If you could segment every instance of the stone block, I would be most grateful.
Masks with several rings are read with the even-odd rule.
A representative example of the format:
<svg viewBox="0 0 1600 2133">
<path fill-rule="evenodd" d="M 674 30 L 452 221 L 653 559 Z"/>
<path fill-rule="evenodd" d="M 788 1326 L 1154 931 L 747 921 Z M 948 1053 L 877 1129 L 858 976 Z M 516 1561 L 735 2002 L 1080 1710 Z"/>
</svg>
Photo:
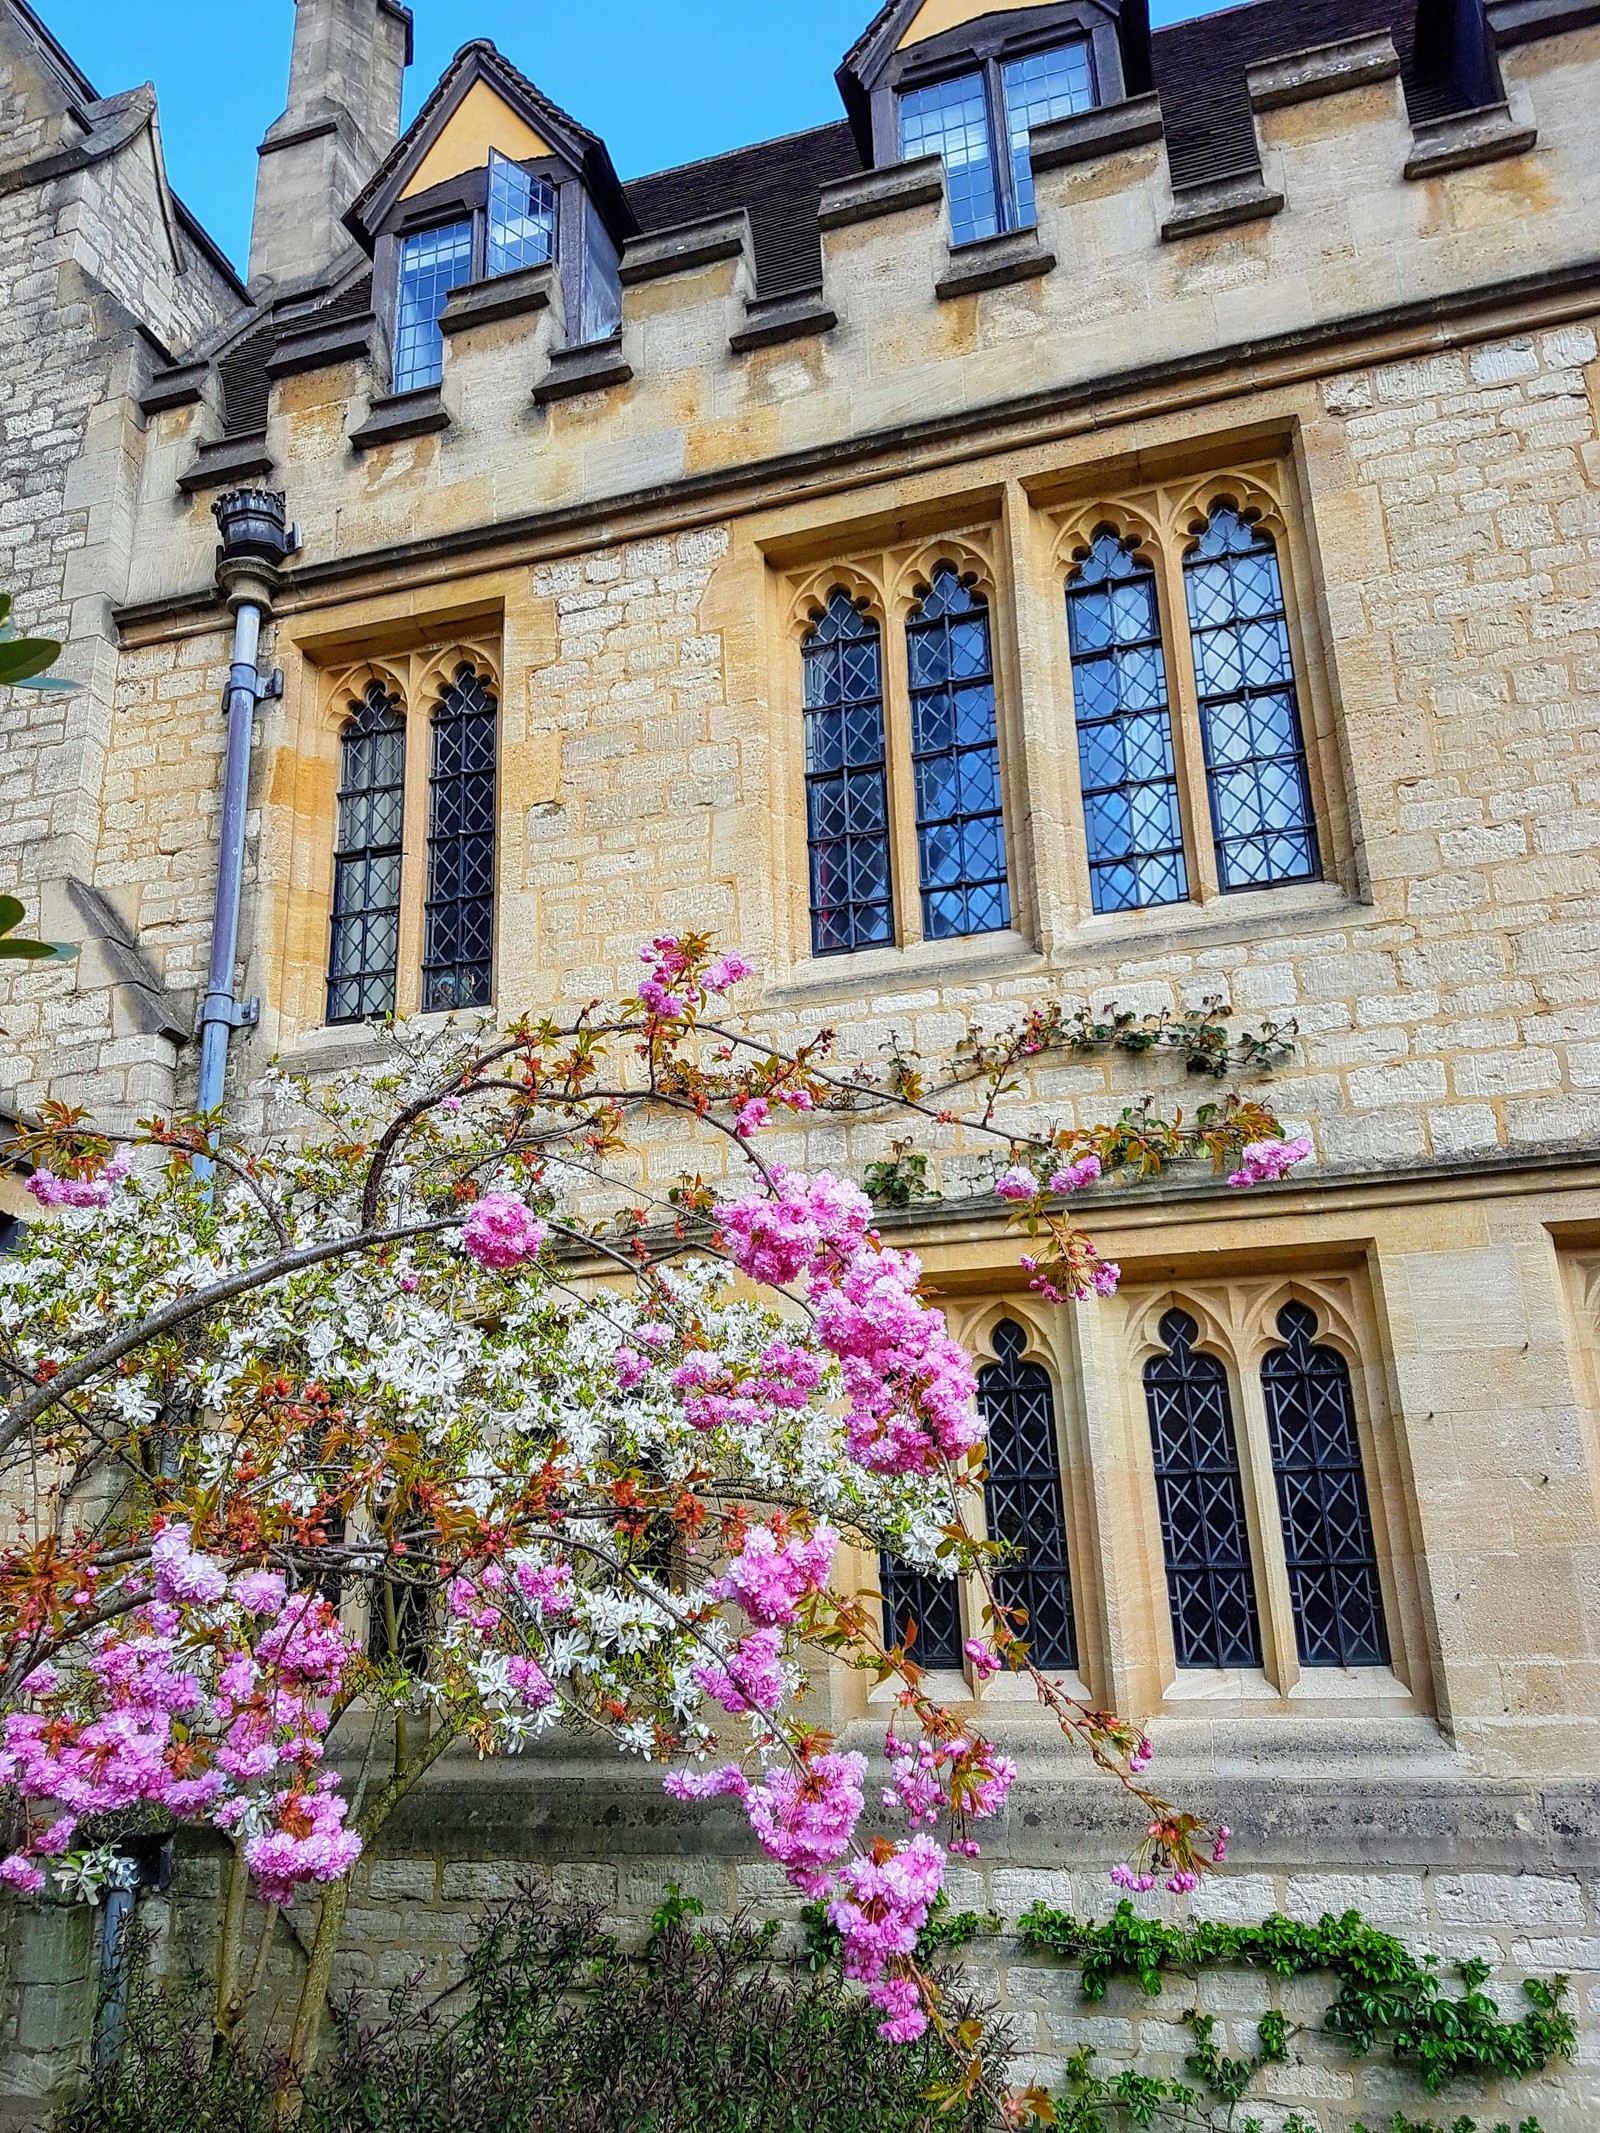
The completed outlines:
<svg viewBox="0 0 1600 2133">
<path fill-rule="evenodd" d="M 1533 1875 L 1468 1873 L 1436 1876 L 1431 1889 L 1435 1913 L 1441 1922 L 1455 1926 L 1510 1926 L 1526 1932 L 1561 1933 L 1583 1929 L 1588 1923 L 1582 1891 L 1576 1881 Z"/>
</svg>

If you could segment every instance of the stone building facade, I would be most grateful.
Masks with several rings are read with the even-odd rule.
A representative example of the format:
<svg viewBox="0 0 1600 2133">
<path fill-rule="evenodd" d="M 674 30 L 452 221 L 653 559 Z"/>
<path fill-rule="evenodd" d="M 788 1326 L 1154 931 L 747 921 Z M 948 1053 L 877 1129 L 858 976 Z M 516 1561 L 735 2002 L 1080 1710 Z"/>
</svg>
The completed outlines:
<svg viewBox="0 0 1600 2133">
<path fill-rule="evenodd" d="M 889 0 L 841 68 L 842 123 L 624 186 L 598 140 L 489 45 L 468 45 L 402 137 L 397 93 L 405 11 L 388 0 L 300 0 L 290 108 L 269 137 L 249 291 L 237 289 L 165 194 L 148 103 L 91 106 L 27 8 L 0 0 L 0 45 L 39 139 L 0 172 L 0 216 L 34 216 L 43 250 L 0 328 L 41 353 L 3 373 L 7 563 L 28 626 L 61 622 L 88 690 L 43 728 L 4 714 L 0 876 L 92 952 L 6 991 L 4 1094 L 16 1111 L 68 1093 L 117 1121 L 185 1092 L 209 941 L 228 636 L 209 501 L 241 481 L 283 488 L 301 539 L 276 595 L 268 661 L 285 679 L 256 725 L 242 985 L 261 1015 L 235 1046 L 236 1102 L 274 1055 L 316 1071 L 363 1055 L 366 1012 L 487 1003 L 507 1017 L 627 989 L 642 936 L 708 926 L 761 965 L 758 1023 L 787 1039 L 829 1023 L 851 1056 L 898 1041 L 932 1056 L 1048 1002 L 1172 1012 L 1221 996 L 1245 1026 L 1294 1020 L 1294 1051 L 1261 1091 L 1318 1152 L 1291 1184 L 1243 1198 L 1202 1177 L 1101 1194 L 1094 1233 L 1126 1277 L 1116 1300 L 1048 1310 L 1028 1291 L 980 1156 L 954 1134 L 932 1150 L 942 1199 L 885 1219 L 915 1244 L 998 1401 L 1044 1401 L 1057 1509 L 1057 1634 L 1088 1695 L 1148 1724 L 1168 1789 L 1234 1826 L 1239 1869 L 1195 1901 L 1229 1918 L 1358 1908 L 1446 1958 L 1487 1956 L 1509 2005 L 1518 1973 L 1571 1973 L 1585 2038 L 1575 2069 L 1457 2106 L 1581 2133 L 1600 2106 L 1600 937 L 1600 13 L 1590 0 L 1264 0 L 1164 32 L 1089 0 Z M 446 1966 L 470 1905 L 531 1868 L 621 1917 L 649 1914 L 668 1872 L 722 1904 L 782 1896 L 727 1823 L 667 1809 L 653 1780 L 562 1763 L 462 1764 L 364 1868 L 349 1980 L 387 1988 L 421 1959 Z M 951 1670 L 945 1680 L 1021 1762 L 1013 1810 L 957 1901 L 1104 1910 L 1125 1818 L 1037 1715 Z M 1078 2042 L 1177 2069 L 1187 2037 L 1123 2005 L 1086 2022 L 1069 1988 L 1002 1938 L 992 1959 L 1033 2073 L 1050 2077 Z M 1319 1613 L 1290 1519 L 1286 1417 L 1314 1379 L 1340 1415 L 1352 1577 Z M 437 725 L 489 718 L 488 886 L 447 937 L 428 827 Z M 1158 1401 L 1223 1417 L 1235 1556 L 1186 1584 Z M 1393 2071 L 1311 2051 L 1275 2095 L 1333 2132 L 1423 2103 Z M 1185 1101 L 1180 1064 L 1115 1056 L 1041 1069 L 1031 1100 L 1098 1121 L 1147 1092 Z M 340 843 L 354 719 L 391 735 L 403 825 L 381 854 Z M 846 640 L 861 728 L 843 828 L 820 670 Z M 784 1159 L 860 1174 L 887 1131 L 795 1126 Z M 334 885 L 356 860 L 384 872 L 342 961 Z M 195 1857 L 172 1898 L 204 1934 L 212 1862 Z M 838 1683 L 830 1720 L 867 1736 L 877 1716 Z M 96 218 L 121 216 L 166 253 L 96 240 Z M 649 1185 L 687 1167 L 682 1141 L 644 1151 Z M 1243 2043 L 1259 2010 L 1243 1986 L 1219 2011 Z M 58 147 L 84 118 L 128 145 Z M 938 739 L 941 688 L 975 724 Z M 284 156 L 305 248 L 286 242 Z"/>
</svg>

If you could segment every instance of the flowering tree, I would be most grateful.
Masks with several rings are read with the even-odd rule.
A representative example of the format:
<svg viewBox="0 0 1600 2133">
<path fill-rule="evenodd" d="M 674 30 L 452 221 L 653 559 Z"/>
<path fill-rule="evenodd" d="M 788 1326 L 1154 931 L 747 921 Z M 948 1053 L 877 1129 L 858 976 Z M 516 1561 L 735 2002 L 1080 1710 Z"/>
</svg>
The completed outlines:
<svg viewBox="0 0 1600 2133">
<path fill-rule="evenodd" d="M 91 1895 L 110 1869 L 120 1810 L 227 1831 L 236 1847 L 217 1988 L 219 2033 L 237 2022 L 249 1887 L 272 1906 L 319 1886 L 319 1921 L 291 2047 L 299 2069 L 312 2057 L 354 1859 L 452 1741 L 509 1752 L 564 1724 L 661 1764 L 673 1797 L 737 1799 L 759 1844 L 828 1912 L 890 2038 L 912 2039 L 940 2014 L 914 1953 L 952 1849 L 970 1854 L 1015 1773 L 975 1728 L 931 1700 L 912 1637 L 892 1647 L 837 1560 L 842 1542 L 982 1583 L 984 1632 L 966 1647 L 975 1672 L 1027 1671 L 1044 1706 L 1138 1805 L 1147 1835 L 1123 1882 L 1191 1889 L 1226 1841 L 1146 1787 L 1149 1747 L 1135 1728 L 1083 1706 L 1029 1657 L 1026 1621 L 995 1596 L 996 1544 L 976 1537 L 984 1452 L 972 1368 L 922 1289 L 916 1257 L 884 1243 L 854 1183 L 792 1172 L 767 1152 L 784 1115 L 907 1121 L 981 1151 L 1035 1247 L 1022 1262 L 1046 1298 L 1086 1300 L 1118 1280 L 1069 1209 L 1094 1182 L 1201 1153 L 1243 1187 L 1280 1174 L 1306 1154 L 1260 1105 L 1233 1097 L 1168 1121 L 1141 1105 L 1096 1128 L 1008 1125 L 1028 1063 L 1053 1051 L 1175 1046 L 1208 1074 L 1271 1064 L 1282 1032 L 1230 1042 L 1212 1007 L 1179 1020 L 1094 1022 L 1053 1008 L 967 1046 L 934 1075 L 900 1051 L 878 1072 L 837 1067 L 829 1040 L 775 1052 L 727 1004 L 750 967 L 689 936 L 652 942 L 634 999 L 505 1032 L 397 1030 L 382 1066 L 321 1085 L 271 1078 L 263 1131 L 232 1136 L 216 1117 L 150 1121 L 135 1152 L 57 1108 L 23 1142 L 42 1219 L 0 1265 L 0 1493 L 17 1525 L 0 1558 L 0 1777 L 23 1807 L 0 1881 L 36 1892 L 49 1872 Z M 806 1722 L 808 1654 L 898 1681 L 876 1810 L 868 1814 L 868 1762 Z M 687 1177 L 656 1197 L 637 1184 L 639 1150 L 664 1123 L 728 1151 L 723 1184 Z"/>
</svg>

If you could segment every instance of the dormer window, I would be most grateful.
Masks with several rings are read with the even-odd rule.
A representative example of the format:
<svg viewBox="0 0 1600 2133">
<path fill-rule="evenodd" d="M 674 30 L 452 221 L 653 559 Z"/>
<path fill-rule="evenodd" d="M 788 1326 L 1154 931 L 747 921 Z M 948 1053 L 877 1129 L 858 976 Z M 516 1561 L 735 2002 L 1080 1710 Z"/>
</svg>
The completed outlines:
<svg viewBox="0 0 1600 2133">
<path fill-rule="evenodd" d="M 429 103 L 351 208 L 345 220 L 374 256 L 374 308 L 388 323 L 392 358 L 391 391 L 400 395 L 434 390 L 443 380 L 447 304 L 453 290 L 527 274 L 529 286 L 495 292 L 495 317 L 549 307 L 556 322 L 556 345 L 570 347 L 614 339 L 621 326 L 620 246 L 638 225 L 602 142 L 543 95 L 490 45 L 465 46 Z"/>
<path fill-rule="evenodd" d="M 888 0 L 847 56 L 837 75 L 863 160 L 873 169 L 938 154 L 946 168 L 951 244 L 961 247 L 1035 224 L 1036 211 L 1030 137 L 1032 130 L 1150 90 L 1148 11 L 1142 0 Z"/>
<path fill-rule="evenodd" d="M 1032 224 L 1036 217 L 1028 134 L 1036 126 L 1092 108 L 1097 101 L 1092 47 L 1085 37 L 1010 58 L 998 55 L 979 68 L 899 91 L 900 152 L 904 160 L 939 153 L 946 167 L 952 242 L 959 246 Z M 1005 153 L 996 155 L 996 141 L 1005 141 Z"/>
</svg>

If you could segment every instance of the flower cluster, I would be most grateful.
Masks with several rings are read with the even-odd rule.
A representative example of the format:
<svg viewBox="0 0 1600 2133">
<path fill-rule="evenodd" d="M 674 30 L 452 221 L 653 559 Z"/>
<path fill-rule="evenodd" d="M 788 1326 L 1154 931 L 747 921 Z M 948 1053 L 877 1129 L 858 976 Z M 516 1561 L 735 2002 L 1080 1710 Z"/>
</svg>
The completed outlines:
<svg viewBox="0 0 1600 2133">
<path fill-rule="evenodd" d="M 1310 1139 L 1303 1137 L 1290 1141 L 1271 1139 L 1248 1144 L 1243 1150 L 1239 1168 L 1231 1173 L 1228 1182 L 1233 1187 L 1243 1189 L 1279 1180 L 1295 1167 L 1311 1157 L 1313 1149 Z"/>
<path fill-rule="evenodd" d="M 507 1272 L 536 1258 L 546 1239 L 548 1226 L 535 1217 L 522 1201 L 507 1193 L 487 1193 L 475 1204 L 461 1231 L 462 1247 L 475 1262 L 489 1271 Z"/>
<path fill-rule="evenodd" d="M 5 1863 L 4 1877 L 20 1889 L 43 1885 L 36 1858 L 65 1852 L 82 1818 L 143 1804 L 158 1805 L 177 1817 L 252 1830 L 251 1845 L 267 1844 L 262 1885 L 282 1889 L 295 1880 L 338 1878 L 361 1849 L 353 1832 L 330 1838 L 330 1825 L 343 1819 L 343 1803 L 320 1808 L 302 1831 L 309 1781 L 322 1756 L 329 1711 L 357 1649 L 325 1600 L 315 1593 L 289 1595 L 282 1575 L 257 1568 L 230 1579 L 222 1563 L 193 1547 L 190 1527 L 177 1522 L 157 1534 L 141 1601 L 87 1638 L 80 1665 L 37 1667 L 24 1685 L 32 1707 L 7 1713 L 0 1750 L 0 1782 L 14 1785 L 25 1801 L 61 1811 L 48 1830 Z"/>
<path fill-rule="evenodd" d="M 730 1562 L 725 1572 L 705 1587 L 710 1598 L 736 1601 L 759 1627 L 788 1626 L 795 1621 L 800 1601 L 807 1595 L 825 1589 L 839 1537 L 833 1529 L 823 1526 L 806 1538 L 784 1540 L 771 1524 L 753 1527 L 746 1536 L 740 1554 Z"/>
<path fill-rule="evenodd" d="M 58 1177 L 45 1165 L 38 1166 L 27 1181 L 27 1191 L 44 1208 L 92 1209 L 107 1207 L 132 1170 L 132 1152 L 124 1146 L 111 1156 L 93 1177 Z"/>
<path fill-rule="evenodd" d="M 709 963 L 697 954 L 691 944 L 676 936 L 662 935 L 640 948 L 638 956 L 647 969 L 636 996 L 652 1015 L 665 1020 L 705 1006 L 711 996 L 724 994 L 755 973 L 754 966 L 738 953 L 729 953 Z"/>
<path fill-rule="evenodd" d="M 704 1661 L 691 1668 L 692 1680 L 731 1714 L 739 1715 L 752 1710 L 762 1713 L 774 1712 L 783 1698 L 782 1631 L 773 1626 L 755 1631 L 740 1642 L 723 1666 Z"/>
<path fill-rule="evenodd" d="M 891 2041 L 910 2042 L 923 2034 L 929 2023 L 918 1982 L 903 1967 L 916 1950 L 917 1940 L 943 1884 L 946 1861 L 942 1849 L 924 1834 L 898 1848 L 880 1840 L 869 1853 L 850 1860 L 837 1874 L 835 1895 L 828 1905 L 828 1919 L 842 1934 L 845 1975 L 867 1984 L 867 1997 L 886 2015 L 879 2033 Z"/>
</svg>

